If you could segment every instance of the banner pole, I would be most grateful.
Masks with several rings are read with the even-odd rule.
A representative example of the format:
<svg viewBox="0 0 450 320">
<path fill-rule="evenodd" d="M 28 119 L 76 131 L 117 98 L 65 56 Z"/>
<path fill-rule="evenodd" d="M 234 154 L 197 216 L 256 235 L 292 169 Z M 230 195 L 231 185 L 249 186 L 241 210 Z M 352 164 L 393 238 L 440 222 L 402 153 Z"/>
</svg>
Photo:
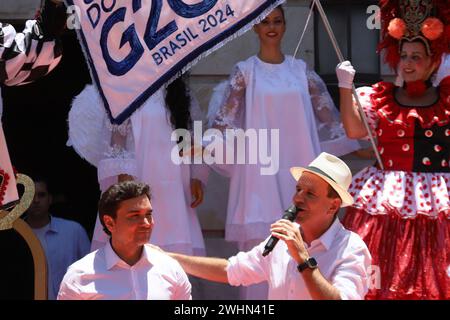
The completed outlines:
<svg viewBox="0 0 450 320">
<path fill-rule="evenodd" d="M 374 138 L 361 104 L 356 92 L 355 86 L 353 83 L 352 88 L 352 92 L 354 97 L 357 104 L 358 110 L 368 133 L 369 138 L 377 160 L 379 165 L 382 170 L 384 170 L 383 164 L 381 160 L 381 157 L 376 146 L 375 140 Z M 321 4 L 320 0 L 313 0 L 321 17 L 326 29 L 334 48 L 337 55 L 340 63 L 344 62 L 344 58 L 341 51 L 339 47 L 326 15 Z"/>
</svg>

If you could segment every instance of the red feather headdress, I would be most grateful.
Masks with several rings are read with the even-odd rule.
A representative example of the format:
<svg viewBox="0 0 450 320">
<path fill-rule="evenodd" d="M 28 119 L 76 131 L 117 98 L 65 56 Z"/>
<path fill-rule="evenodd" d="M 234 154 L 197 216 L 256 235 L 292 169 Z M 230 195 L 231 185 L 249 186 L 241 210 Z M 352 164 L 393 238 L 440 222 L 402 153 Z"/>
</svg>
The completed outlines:
<svg viewBox="0 0 450 320">
<path fill-rule="evenodd" d="M 427 49 L 427 53 L 433 57 L 433 60 L 440 62 L 442 54 L 450 52 L 450 28 L 449 24 L 450 16 L 450 0 L 380 0 L 380 4 L 381 12 L 380 16 L 382 25 L 381 34 L 383 39 L 377 48 L 380 50 L 386 49 L 385 60 L 391 68 L 396 69 L 400 59 L 400 46 L 403 41 L 410 41 L 421 40 Z"/>
</svg>

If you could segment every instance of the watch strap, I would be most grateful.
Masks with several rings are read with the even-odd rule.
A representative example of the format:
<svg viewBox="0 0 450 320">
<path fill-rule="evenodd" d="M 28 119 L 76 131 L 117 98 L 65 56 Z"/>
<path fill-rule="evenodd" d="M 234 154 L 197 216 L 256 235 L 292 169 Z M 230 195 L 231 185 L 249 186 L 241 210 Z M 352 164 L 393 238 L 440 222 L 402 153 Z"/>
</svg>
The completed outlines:
<svg viewBox="0 0 450 320">
<path fill-rule="evenodd" d="M 297 270 L 300 272 L 302 272 L 307 269 L 309 268 L 313 269 L 317 268 L 317 264 L 316 260 L 312 257 L 311 257 L 306 260 L 306 261 L 302 263 L 297 266 Z"/>
</svg>

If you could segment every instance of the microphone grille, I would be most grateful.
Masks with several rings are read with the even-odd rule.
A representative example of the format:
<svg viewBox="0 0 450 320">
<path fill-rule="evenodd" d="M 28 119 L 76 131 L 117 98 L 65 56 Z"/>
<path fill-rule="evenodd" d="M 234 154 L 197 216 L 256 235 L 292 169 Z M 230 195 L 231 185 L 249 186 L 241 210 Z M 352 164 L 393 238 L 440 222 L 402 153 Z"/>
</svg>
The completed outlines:
<svg viewBox="0 0 450 320">
<path fill-rule="evenodd" d="M 294 205 L 291 205 L 285 212 L 285 216 L 288 220 L 293 221 L 294 221 L 296 217 L 298 212 L 300 209 Z"/>
</svg>

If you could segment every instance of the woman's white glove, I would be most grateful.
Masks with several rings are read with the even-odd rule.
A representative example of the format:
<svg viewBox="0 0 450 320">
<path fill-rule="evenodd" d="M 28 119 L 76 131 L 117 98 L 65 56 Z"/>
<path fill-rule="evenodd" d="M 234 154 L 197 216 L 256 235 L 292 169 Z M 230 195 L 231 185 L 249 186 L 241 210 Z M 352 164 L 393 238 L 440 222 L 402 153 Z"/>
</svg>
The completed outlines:
<svg viewBox="0 0 450 320">
<path fill-rule="evenodd" d="M 343 62 L 338 64 L 336 68 L 336 74 L 339 82 L 338 87 L 343 88 L 352 89 L 353 82 L 356 71 L 355 70 L 350 62 L 351 61 L 345 61 Z"/>
</svg>

